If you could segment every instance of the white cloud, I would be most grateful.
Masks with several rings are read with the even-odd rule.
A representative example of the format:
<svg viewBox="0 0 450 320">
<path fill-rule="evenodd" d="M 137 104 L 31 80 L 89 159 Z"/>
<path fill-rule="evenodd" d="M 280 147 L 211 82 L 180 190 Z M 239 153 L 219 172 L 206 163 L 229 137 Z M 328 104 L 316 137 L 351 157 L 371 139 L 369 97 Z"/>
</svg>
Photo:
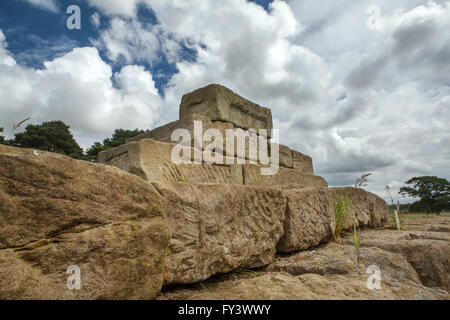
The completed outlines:
<svg viewBox="0 0 450 320">
<path fill-rule="evenodd" d="M 54 0 L 23 0 L 34 6 L 39 7 L 39 8 L 53 12 L 58 12 L 58 6 L 56 1 Z"/>
<path fill-rule="evenodd" d="M 142 67 L 134 65 L 126 66 L 113 76 L 111 67 L 102 60 L 96 48 L 85 47 L 75 49 L 61 57 L 44 63 L 44 69 L 38 70 L 23 67 L 16 64 L 6 63 L 0 64 L 0 94 L 3 98 L 0 107 L 0 112 L 2 116 L 0 126 L 8 128 L 22 117 L 31 117 L 34 123 L 53 120 L 61 120 L 69 124 L 80 142 L 86 147 L 92 143 L 94 138 L 100 140 L 112 133 L 115 128 L 148 128 L 158 120 L 158 112 L 161 105 L 161 99 L 154 85 L 151 74 Z M 0 60 L 12 59 L 7 52 L 1 51 Z"/>
<path fill-rule="evenodd" d="M 89 4 L 97 8 L 105 14 L 110 15 L 120 15 L 130 17 L 135 16 L 136 12 L 136 7 L 140 0 L 87 0 Z"/>
<path fill-rule="evenodd" d="M 32 109 L 38 121 L 50 115 L 67 121 L 80 135 L 98 140 L 110 134 L 103 134 L 117 127 L 147 127 L 176 119 L 182 94 L 211 83 L 220 83 L 249 99 L 272 109 L 275 126 L 281 129 L 281 142 L 313 156 L 316 172 L 322 174 L 334 185 L 352 184 L 358 176 L 370 171 L 369 190 L 386 197 L 383 186 L 390 184 L 396 192 L 403 182 L 415 175 L 432 174 L 449 178 L 450 166 L 450 89 L 448 81 L 450 49 L 450 2 L 417 0 L 310 1 L 296 0 L 274 1 L 266 12 L 262 7 L 244 0 L 215 1 L 211 0 L 143 0 L 123 1 L 87 0 L 103 14 L 110 16 L 110 26 L 101 30 L 100 37 L 92 43 L 105 51 L 108 57 L 119 65 L 123 62 L 128 65 L 115 75 L 93 48 L 80 48 L 45 64 L 44 70 L 38 71 L 17 66 L 4 45 L 0 52 L 0 61 L 8 61 L 8 72 L 4 62 L 0 69 L 0 91 L 11 92 L 10 105 L 17 109 L 8 113 L 20 118 Z M 170 80 L 163 99 L 158 96 L 150 73 L 135 64 L 146 63 L 152 66 L 162 53 L 177 66 L 178 72 Z M 377 4 L 382 12 L 382 27 L 379 31 L 367 29 L 367 6 Z M 137 18 L 137 5 L 145 5 L 154 11 L 160 24 L 149 25 Z M 180 42 L 197 51 L 197 61 L 187 61 L 181 56 Z"/>
<path fill-rule="evenodd" d="M 98 29 L 99 28 L 101 23 L 100 18 L 100 16 L 98 12 L 94 12 L 96 13 L 92 14 L 90 18 L 92 23 L 95 27 L 96 28 Z"/>
<path fill-rule="evenodd" d="M 158 53 L 160 50 L 160 43 L 158 38 L 153 29 L 149 30 L 143 27 L 141 23 L 135 20 L 131 20 L 115 17 L 110 22 L 110 26 L 108 29 L 101 32 L 100 40 L 96 43 L 105 47 L 108 58 L 114 61 L 119 61 L 122 57 L 126 63 L 132 63 L 136 61 L 140 62 L 145 61 L 151 63 L 158 58 Z"/>
</svg>

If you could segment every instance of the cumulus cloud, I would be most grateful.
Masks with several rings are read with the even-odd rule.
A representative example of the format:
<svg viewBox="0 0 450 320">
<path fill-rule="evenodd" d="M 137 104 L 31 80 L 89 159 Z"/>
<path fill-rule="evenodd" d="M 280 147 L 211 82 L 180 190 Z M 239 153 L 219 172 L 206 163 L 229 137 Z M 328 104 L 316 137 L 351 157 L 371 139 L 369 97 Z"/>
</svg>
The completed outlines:
<svg viewBox="0 0 450 320">
<path fill-rule="evenodd" d="M 58 6 L 55 0 L 22 0 L 25 1 L 32 5 L 42 9 L 47 10 L 51 12 L 58 12 Z"/>
<path fill-rule="evenodd" d="M 139 0 L 125 0 L 127 1 L 119 0 L 87 0 L 89 4 L 97 8 L 105 14 L 110 15 L 118 15 L 130 17 L 135 16 L 137 4 L 139 3 Z"/>
<path fill-rule="evenodd" d="M 92 14 L 90 18 L 91 22 L 94 26 L 94 27 L 98 29 L 99 28 L 101 23 L 100 16 L 98 12 L 94 12 L 96 13 Z"/>
<path fill-rule="evenodd" d="M 158 118 L 158 112 L 161 105 L 161 99 L 155 87 L 151 74 L 142 67 L 134 65 L 125 66 L 118 72 L 113 75 L 111 67 L 102 60 L 97 49 L 92 47 L 76 48 L 61 57 L 45 62 L 42 70 L 23 67 L 16 63 L 5 48 L 5 42 L 2 42 L 2 51 L 0 51 L 0 92 L 3 101 L 0 105 L 1 126 L 9 128 L 23 117 L 31 117 L 34 123 L 52 120 L 61 120 L 71 125 L 76 136 L 84 146 L 89 145 L 94 137 L 105 137 L 111 135 L 114 128 L 149 128 Z"/>
<path fill-rule="evenodd" d="M 87 0 L 100 13 L 91 19 L 100 30 L 99 38 L 91 43 L 122 69 L 115 75 L 94 48 L 77 48 L 59 58 L 47 61 L 43 70 L 28 69 L 17 65 L 3 42 L 0 53 L 1 71 L 0 90 L 11 91 L 10 105 L 16 109 L 9 116 L 26 114 L 31 109 L 38 121 L 50 115 L 65 119 L 82 135 L 91 139 L 117 127 L 147 127 L 176 119 L 182 94 L 211 83 L 220 83 L 249 99 L 272 109 L 275 127 L 281 129 L 281 142 L 313 156 L 316 173 L 324 175 L 332 185 L 350 185 L 362 174 L 372 172 L 368 189 L 385 197 L 384 186 L 390 184 L 394 192 L 411 176 L 432 174 L 449 178 L 450 148 L 450 88 L 448 84 L 450 45 L 450 2 L 417 0 L 307 1 L 299 0 L 273 1 L 267 11 L 260 6 L 244 0 L 215 1 L 211 0 L 135 0 L 129 1 Z M 150 73 L 138 65 L 156 63 L 163 56 L 178 69 L 170 80 L 162 98 L 157 93 Z M 381 8 L 381 30 L 370 30 L 367 26 L 367 9 L 372 4 Z M 140 18 L 138 14 L 141 5 L 151 9 L 157 19 L 157 24 L 150 24 Z M 195 61 L 183 58 L 183 45 L 196 52 Z M 108 18 L 108 24 L 100 25 L 100 14 Z"/>
</svg>

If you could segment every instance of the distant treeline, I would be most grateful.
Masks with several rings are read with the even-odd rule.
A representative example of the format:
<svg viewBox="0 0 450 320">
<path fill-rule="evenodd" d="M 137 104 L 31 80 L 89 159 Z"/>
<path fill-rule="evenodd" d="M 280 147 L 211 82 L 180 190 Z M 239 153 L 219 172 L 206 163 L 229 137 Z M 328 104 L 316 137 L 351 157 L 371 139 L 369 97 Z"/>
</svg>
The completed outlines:
<svg viewBox="0 0 450 320">
<path fill-rule="evenodd" d="M 427 212 L 427 209 L 419 202 L 421 201 L 415 201 L 417 202 L 406 204 L 400 204 L 400 211 L 404 213 L 407 212 L 414 213 L 423 212 Z M 393 204 L 395 205 L 389 205 L 390 210 L 393 211 L 397 209 L 397 205 Z M 443 211 L 450 211 L 450 204 L 446 206 Z"/>
<path fill-rule="evenodd" d="M 63 154 L 76 159 L 97 162 L 98 153 L 118 146 L 125 143 L 126 139 L 130 138 L 145 132 L 144 130 L 134 129 L 135 130 L 119 129 L 115 130 L 111 138 L 104 139 L 103 142 L 96 142 L 88 149 L 84 151 L 75 140 L 68 125 L 61 121 L 50 121 L 35 125 L 28 125 L 23 132 L 14 134 L 13 139 L 7 140 L 4 136 L 0 135 L 0 144 L 3 144 L 18 147 L 27 148 L 31 148 Z M 20 127 L 20 125 L 15 125 L 14 129 Z M 3 133 L 3 128 L 0 128 L 0 133 Z"/>
</svg>

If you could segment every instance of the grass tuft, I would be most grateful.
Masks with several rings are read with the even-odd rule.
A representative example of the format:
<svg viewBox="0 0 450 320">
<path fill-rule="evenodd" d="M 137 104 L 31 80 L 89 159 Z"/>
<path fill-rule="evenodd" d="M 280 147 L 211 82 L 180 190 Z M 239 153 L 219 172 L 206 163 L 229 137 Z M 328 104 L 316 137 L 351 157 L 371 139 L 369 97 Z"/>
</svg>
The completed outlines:
<svg viewBox="0 0 450 320">
<path fill-rule="evenodd" d="M 341 243 L 341 236 L 342 232 L 346 226 L 347 217 L 348 217 L 350 210 L 350 201 L 347 197 L 347 195 L 343 194 L 338 197 L 334 212 L 335 212 L 335 220 L 336 224 L 335 226 L 334 239 L 332 239 L 336 242 Z"/>
</svg>

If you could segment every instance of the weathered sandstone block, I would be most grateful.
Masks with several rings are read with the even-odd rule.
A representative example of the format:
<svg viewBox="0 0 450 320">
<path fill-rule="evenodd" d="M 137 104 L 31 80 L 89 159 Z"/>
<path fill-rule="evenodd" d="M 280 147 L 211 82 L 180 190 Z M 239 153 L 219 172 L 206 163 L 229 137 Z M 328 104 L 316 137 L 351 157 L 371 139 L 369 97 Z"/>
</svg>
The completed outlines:
<svg viewBox="0 0 450 320">
<path fill-rule="evenodd" d="M 274 261 L 267 269 L 269 271 L 282 271 L 287 272 L 295 276 L 305 274 L 333 275 L 334 274 L 346 275 L 358 272 L 357 266 L 357 258 L 355 252 L 355 248 L 353 244 L 343 245 L 331 242 L 313 250 L 301 251 L 291 255 L 278 256 Z M 417 273 L 404 256 L 398 253 L 388 251 L 375 247 L 364 247 L 360 249 L 360 271 L 365 272 L 369 266 L 376 265 L 382 270 L 381 275 L 381 281 L 390 283 L 393 279 L 402 281 L 409 280 L 421 285 L 422 284 Z"/>
<path fill-rule="evenodd" d="M 114 167 L 75 160 L 59 154 L 8 147 L 0 145 L 0 299 L 153 299 L 159 292 L 163 282 L 163 267 L 171 232 L 162 218 L 162 200 L 154 187 L 137 177 Z M 72 265 L 79 266 L 81 273 L 81 290 L 69 290 L 66 286 L 67 268 Z"/>
<path fill-rule="evenodd" d="M 231 165 L 186 164 L 181 164 L 177 165 L 172 161 L 171 154 L 175 144 L 161 142 L 150 139 L 143 139 L 136 142 L 132 142 L 99 154 L 99 161 L 109 165 L 115 166 L 129 172 L 137 175 L 147 181 L 174 182 L 205 183 L 243 184 L 242 166 L 237 164 Z M 191 148 L 191 159 L 194 159 L 194 152 Z"/>
<path fill-rule="evenodd" d="M 291 150 L 293 169 L 303 172 L 314 174 L 313 167 L 312 158 L 297 151 L 293 150 Z"/>
<path fill-rule="evenodd" d="M 236 127 L 244 129 L 253 129 L 257 131 L 260 129 L 267 129 L 269 137 L 271 137 L 272 121 L 272 117 L 270 109 L 262 107 L 243 98 L 226 88 L 216 84 L 215 84 L 196 90 L 183 96 L 180 108 L 180 120 L 191 114 L 201 114 L 213 121 L 220 121 L 232 123 Z"/>
<path fill-rule="evenodd" d="M 295 170 L 281 167 L 275 175 L 261 175 L 261 166 L 257 165 L 243 164 L 244 165 L 237 164 L 237 158 L 232 159 L 234 164 L 210 165 L 205 163 L 199 164 L 182 164 L 176 165 L 172 160 L 171 155 L 175 144 L 161 142 L 150 139 L 143 139 L 136 142 L 132 142 L 104 152 L 99 153 L 99 161 L 106 164 L 118 167 L 129 172 L 137 175 L 147 181 L 203 183 L 214 183 L 241 184 L 256 186 L 293 185 L 300 185 L 318 187 L 328 187 L 327 182 L 321 177 Z M 194 152 L 191 148 L 191 159 L 194 159 Z"/>
<path fill-rule="evenodd" d="M 300 185 L 314 187 L 328 187 L 328 184 L 324 178 L 292 169 L 280 167 L 276 175 L 260 175 L 260 167 L 256 165 L 244 165 L 244 183 L 247 185 L 259 185 L 263 186 L 265 185 L 269 186 L 274 185 Z"/>
<path fill-rule="evenodd" d="M 284 226 L 285 233 L 278 244 L 277 249 L 278 252 L 288 252 L 304 250 L 330 240 L 334 233 L 334 219 L 329 200 L 329 195 L 326 189 L 308 188 L 301 188 L 303 189 L 284 190 L 282 195 L 286 197 L 287 202 L 286 215 Z"/>
<path fill-rule="evenodd" d="M 293 160 L 292 156 L 291 151 L 288 146 L 283 145 L 279 145 L 279 158 L 280 166 L 281 166 L 289 168 L 293 168 Z"/>
<path fill-rule="evenodd" d="M 254 187 L 220 184 L 162 183 L 154 182 L 154 186 L 162 196 L 165 210 L 165 220 L 172 231 L 172 238 L 170 242 L 170 252 L 166 260 L 165 283 L 191 283 L 204 280 L 213 275 L 228 272 L 244 264 L 248 267 L 255 267 L 267 265 L 272 261 L 276 251 L 276 245 L 283 233 L 283 224 L 285 209 L 285 202 L 279 188 Z"/>
<path fill-rule="evenodd" d="M 194 131 L 194 121 L 201 121 L 203 129 L 205 132 L 207 129 L 214 128 L 213 123 L 210 119 L 203 115 L 197 114 L 190 114 L 185 117 L 181 119 L 167 124 L 149 131 L 126 140 L 126 143 L 137 141 L 144 139 L 150 138 L 154 140 L 164 142 L 171 143 L 172 134 L 175 130 L 180 129 L 184 129 L 188 130 L 191 134 L 192 140 L 192 145 L 193 147 Z"/>
<path fill-rule="evenodd" d="M 306 274 L 298 276 L 294 276 L 284 272 L 263 272 L 254 277 L 229 280 L 220 283 L 213 287 L 196 291 L 188 290 L 181 290 L 162 294 L 157 299 L 208 300 L 361 300 L 365 299 L 376 300 L 450 300 L 450 296 L 446 291 L 426 287 L 409 280 L 383 282 L 382 290 L 372 290 L 367 287 L 367 281 L 368 275 L 364 274 L 340 275 L 328 275 Z"/>
<path fill-rule="evenodd" d="M 385 201 L 380 197 L 374 194 L 359 188 L 349 187 L 339 187 L 335 188 L 330 188 L 330 200 L 331 198 L 333 209 L 336 204 L 338 196 L 345 194 L 350 201 L 350 210 L 346 227 L 350 228 L 356 220 L 360 226 L 365 226 L 376 227 L 384 225 L 386 223 L 389 210 Z"/>
<path fill-rule="evenodd" d="M 402 232 L 386 230 L 381 231 L 371 230 L 364 230 L 361 234 L 361 247 L 377 247 L 385 250 L 402 254 L 417 272 L 422 283 L 429 287 L 440 288 L 450 292 L 450 248 L 448 234 L 439 232 L 400 231 Z M 345 244 L 351 244 L 351 239 L 343 238 Z"/>
</svg>

